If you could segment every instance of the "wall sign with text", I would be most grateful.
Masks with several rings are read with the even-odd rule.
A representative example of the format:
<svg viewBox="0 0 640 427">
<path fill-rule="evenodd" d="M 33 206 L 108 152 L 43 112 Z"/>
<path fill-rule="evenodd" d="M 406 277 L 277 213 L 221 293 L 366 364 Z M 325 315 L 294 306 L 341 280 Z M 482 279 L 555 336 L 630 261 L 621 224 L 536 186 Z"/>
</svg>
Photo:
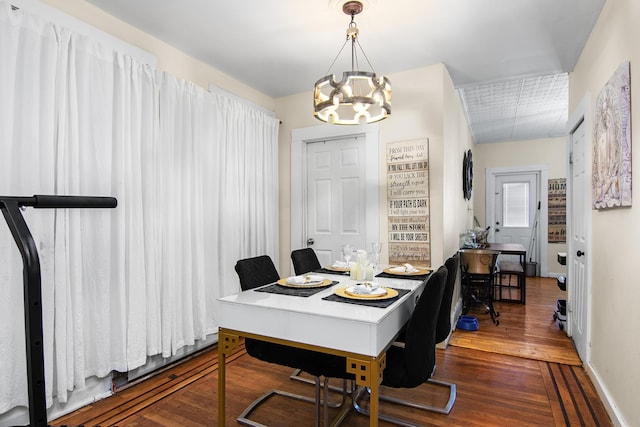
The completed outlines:
<svg viewBox="0 0 640 427">
<path fill-rule="evenodd" d="M 418 265 L 430 266 L 430 228 L 428 139 L 389 143 L 386 148 L 388 221 L 389 264 L 399 264 L 410 263 Z"/>
<path fill-rule="evenodd" d="M 566 242 L 566 178 L 561 178 L 557 179 L 548 179 L 548 243 L 562 243 Z"/>
</svg>

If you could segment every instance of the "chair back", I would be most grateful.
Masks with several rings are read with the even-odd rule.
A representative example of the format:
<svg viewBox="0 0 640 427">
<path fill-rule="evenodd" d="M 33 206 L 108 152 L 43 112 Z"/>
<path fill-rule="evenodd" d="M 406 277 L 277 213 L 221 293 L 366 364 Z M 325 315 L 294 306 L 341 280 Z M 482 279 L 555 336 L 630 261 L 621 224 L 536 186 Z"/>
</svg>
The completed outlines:
<svg viewBox="0 0 640 427">
<path fill-rule="evenodd" d="M 499 251 L 482 249 L 460 249 L 459 252 L 461 257 L 460 262 L 462 272 L 468 274 L 493 275 L 495 268 L 498 256 L 500 253 Z"/>
<path fill-rule="evenodd" d="M 437 322 L 436 333 L 436 343 L 441 343 L 448 337 L 451 331 L 451 309 L 453 294 L 459 266 L 459 254 L 456 252 L 455 254 L 446 260 L 444 265 L 447 269 L 447 278 Z"/>
<path fill-rule="evenodd" d="M 299 275 L 313 271 L 321 268 L 321 265 L 314 250 L 310 248 L 301 249 L 295 250 L 291 252 L 291 258 L 293 265 L 295 274 Z"/>
<path fill-rule="evenodd" d="M 435 335 L 437 322 L 447 277 L 447 268 L 443 266 L 428 277 L 423 291 L 417 303 L 406 328 L 405 344 L 404 349 L 391 347 L 387 353 L 387 366 L 384 371 L 382 384 L 392 387 L 404 387 L 408 388 L 415 387 L 425 382 L 432 374 L 435 364 Z"/>
<path fill-rule="evenodd" d="M 236 271 L 240 280 L 240 284 L 243 291 L 255 288 L 271 283 L 275 282 L 280 279 L 279 274 L 271 258 L 267 255 L 262 255 L 256 257 L 244 259 L 237 261 L 235 268 Z"/>
</svg>

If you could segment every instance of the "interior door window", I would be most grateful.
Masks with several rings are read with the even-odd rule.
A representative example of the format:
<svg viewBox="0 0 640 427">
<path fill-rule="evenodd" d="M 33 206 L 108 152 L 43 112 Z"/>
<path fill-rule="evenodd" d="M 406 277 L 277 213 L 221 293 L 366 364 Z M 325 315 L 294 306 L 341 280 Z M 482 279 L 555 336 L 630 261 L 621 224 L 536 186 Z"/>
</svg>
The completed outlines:
<svg viewBox="0 0 640 427">
<path fill-rule="evenodd" d="M 512 182 L 510 183 L 503 183 L 503 227 L 529 227 L 530 223 L 529 206 L 529 182 Z"/>
</svg>

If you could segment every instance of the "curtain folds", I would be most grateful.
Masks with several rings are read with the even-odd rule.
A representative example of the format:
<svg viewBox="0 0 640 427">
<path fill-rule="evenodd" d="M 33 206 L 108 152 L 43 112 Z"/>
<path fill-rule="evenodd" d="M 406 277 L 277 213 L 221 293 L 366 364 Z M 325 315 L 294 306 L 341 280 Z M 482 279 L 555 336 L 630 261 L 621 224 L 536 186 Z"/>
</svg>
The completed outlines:
<svg viewBox="0 0 640 427">
<path fill-rule="evenodd" d="M 28 210 L 24 213 L 38 246 L 42 272 L 47 403 L 68 401 L 68 392 L 84 386 L 85 377 L 108 375 L 112 370 L 125 371 L 142 366 L 149 355 L 171 356 L 182 347 L 217 331 L 216 298 L 239 291 L 233 267 L 237 259 L 267 253 L 277 260 L 278 244 L 277 138 L 279 121 L 265 113 L 221 94 L 212 94 L 94 41 L 12 8 L 0 1 L 0 194 L 9 196 L 38 194 L 111 195 L 119 199 L 116 210 Z M 27 403 L 21 259 L 7 227 L 0 224 L 0 385 L 0 413 Z"/>
</svg>

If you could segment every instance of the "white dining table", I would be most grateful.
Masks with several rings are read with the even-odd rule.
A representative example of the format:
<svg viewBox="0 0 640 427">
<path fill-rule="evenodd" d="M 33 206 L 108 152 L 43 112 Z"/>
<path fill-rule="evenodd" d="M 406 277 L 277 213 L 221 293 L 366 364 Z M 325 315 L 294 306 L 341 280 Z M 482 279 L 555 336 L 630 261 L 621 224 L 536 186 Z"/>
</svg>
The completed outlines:
<svg viewBox="0 0 640 427">
<path fill-rule="evenodd" d="M 225 425 L 225 359 L 232 354 L 238 345 L 241 337 L 257 339 L 346 357 L 346 371 L 356 375 L 356 384 L 370 388 L 371 393 L 370 408 L 370 426 L 378 426 L 378 394 L 386 359 L 386 351 L 408 320 L 414 308 L 416 299 L 422 291 L 424 281 L 404 278 L 374 278 L 381 286 L 411 291 L 396 300 L 388 307 L 383 308 L 322 299 L 333 294 L 337 288 L 353 285 L 360 282 L 351 280 L 348 276 L 321 274 L 328 279 L 340 282 L 311 296 L 303 297 L 262 292 L 253 289 L 218 299 L 219 325 L 218 345 L 219 351 L 219 374 L 218 381 L 219 425 Z"/>
</svg>

